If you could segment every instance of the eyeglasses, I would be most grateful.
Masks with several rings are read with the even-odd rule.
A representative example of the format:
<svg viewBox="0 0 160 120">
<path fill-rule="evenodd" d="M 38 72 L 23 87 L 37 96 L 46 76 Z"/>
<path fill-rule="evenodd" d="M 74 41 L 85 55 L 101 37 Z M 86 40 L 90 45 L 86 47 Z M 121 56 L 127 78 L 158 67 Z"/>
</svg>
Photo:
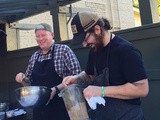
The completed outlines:
<svg viewBox="0 0 160 120">
<path fill-rule="evenodd" d="M 94 33 L 89 33 L 89 35 L 84 39 L 84 43 L 83 41 L 85 47 L 88 47 L 94 44 L 95 43 L 89 43 L 88 41 L 89 37 Z"/>
<path fill-rule="evenodd" d="M 86 37 L 85 37 L 84 41 L 87 42 L 88 38 L 90 37 L 92 33 L 88 33 L 90 34 Z"/>
</svg>

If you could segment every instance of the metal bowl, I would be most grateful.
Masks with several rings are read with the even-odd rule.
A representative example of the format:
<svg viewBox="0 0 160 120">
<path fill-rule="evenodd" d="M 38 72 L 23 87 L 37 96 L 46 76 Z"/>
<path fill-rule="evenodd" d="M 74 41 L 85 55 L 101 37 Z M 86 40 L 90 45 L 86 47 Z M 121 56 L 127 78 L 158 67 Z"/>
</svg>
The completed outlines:
<svg viewBox="0 0 160 120">
<path fill-rule="evenodd" d="M 42 86 L 25 86 L 27 87 L 22 87 L 15 90 L 16 96 L 17 101 L 24 107 L 38 107 L 42 105 L 45 105 L 48 101 L 52 90 L 50 88 Z"/>
<path fill-rule="evenodd" d="M 1 103 L 0 104 L 0 112 L 3 112 L 8 110 L 9 108 L 9 104 L 5 102 Z"/>
</svg>

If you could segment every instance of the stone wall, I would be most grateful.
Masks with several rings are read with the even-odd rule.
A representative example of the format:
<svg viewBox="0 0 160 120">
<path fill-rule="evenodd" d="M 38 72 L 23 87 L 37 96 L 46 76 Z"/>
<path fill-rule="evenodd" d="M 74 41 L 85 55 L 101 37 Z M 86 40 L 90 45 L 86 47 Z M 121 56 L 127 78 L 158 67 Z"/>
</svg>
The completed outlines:
<svg viewBox="0 0 160 120">
<path fill-rule="evenodd" d="M 100 16 L 106 17 L 111 23 L 113 27 L 113 31 L 117 31 L 117 30 L 129 28 L 134 27 L 134 18 L 133 13 L 132 0 L 82 0 L 72 4 L 73 12 L 73 13 L 77 13 L 79 11 L 88 11 L 93 12 L 99 15 Z M 30 47 L 38 45 L 37 44 L 35 40 L 34 30 L 28 30 L 10 29 L 8 25 L 7 28 L 7 35 L 8 33 L 7 39 L 8 43 L 7 44 L 8 50 L 12 50 L 25 48 Z M 49 23 L 52 27 L 53 25 L 52 20 L 52 16 L 51 16 L 49 11 L 44 13 L 18 21 L 18 23 L 37 24 L 43 22 Z M 70 17 L 66 18 L 66 14 L 63 14 L 63 13 L 59 15 L 60 29 L 60 36 L 62 40 L 67 40 L 72 38 L 72 33 L 70 27 L 70 23 L 67 25 L 66 23 L 69 18 Z"/>
</svg>

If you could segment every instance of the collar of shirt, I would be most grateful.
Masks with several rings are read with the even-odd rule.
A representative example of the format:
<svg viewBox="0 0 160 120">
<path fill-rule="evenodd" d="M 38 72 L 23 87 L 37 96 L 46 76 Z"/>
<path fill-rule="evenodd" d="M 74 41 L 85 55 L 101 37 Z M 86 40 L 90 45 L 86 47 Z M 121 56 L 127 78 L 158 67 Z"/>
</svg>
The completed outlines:
<svg viewBox="0 0 160 120">
<path fill-rule="evenodd" d="M 40 48 L 39 53 L 41 55 L 46 55 L 52 52 L 54 44 L 52 44 L 49 50 L 46 54 L 43 54 L 42 50 Z"/>
<path fill-rule="evenodd" d="M 39 61 L 47 60 L 52 58 L 52 53 L 54 44 L 52 44 L 52 47 L 51 45 L 50 49 L 47 54 L 43 54 L 42 51 L 43 50 L 39 50 L 38 54 L 39 54 L 38 62 Z"/>
</svg>

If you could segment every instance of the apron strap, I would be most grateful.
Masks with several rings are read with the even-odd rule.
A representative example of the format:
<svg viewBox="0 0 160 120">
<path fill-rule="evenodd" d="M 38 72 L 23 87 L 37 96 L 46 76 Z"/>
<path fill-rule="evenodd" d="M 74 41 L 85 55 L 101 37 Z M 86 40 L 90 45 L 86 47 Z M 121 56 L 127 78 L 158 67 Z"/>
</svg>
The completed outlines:
<svg viewBox="0 0 160 120">
<path fill-rule="evenodd" d="M 95 56 L 95 59 L 94 71 L 95 79 L 95 85 L 99 83 L 99 87 L 100 86 L 104 85 L 109 86 L 109 56 L 111 43 L 109 42 L 108 46 L 107 57 L 106 66 L 103 70 L 102 74 L 98 75 L 98 73 L 96 67 L 96 61 L 97 61 Z M 110 42 L 112 39 L 112 32 L 110 35 Z M 97 57 L 97 54 L 96 55 Z"/>
</svg>

